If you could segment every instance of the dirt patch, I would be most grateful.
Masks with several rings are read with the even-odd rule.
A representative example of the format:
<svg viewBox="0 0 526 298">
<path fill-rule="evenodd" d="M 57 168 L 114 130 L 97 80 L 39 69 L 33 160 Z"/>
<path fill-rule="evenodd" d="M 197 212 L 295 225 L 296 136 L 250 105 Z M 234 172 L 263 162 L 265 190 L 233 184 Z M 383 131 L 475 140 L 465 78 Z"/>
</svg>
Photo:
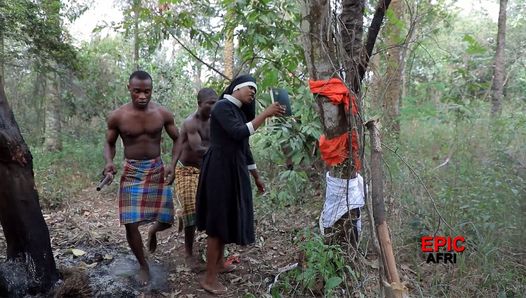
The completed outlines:
<svg viewBox="0 0 526 298">
<path fill-rule="evenodd" d="M 124 227 L 119 225 L 118 216 L 118 206 L 115 192 L 110 188 L 100 193 L 96 193 L 91 189 L 84 190 L 80 197 L 67 201 L 61 209 L 44 211 L 44 217 L 49 227 L 52 246 L 57 265 L 63 271 L 82 271 L 87 277 L 92 295 L 98 297 L 213 297 L 205 292 L 198 283 L 198 276 L 184 261 L 184 234 L 175 227 L 159 233 L 157 252 L 148 256 L 153 280 L 147 287 L 141 287 L 135 280 L 137 263 L 126 241 Z M 285 216 L 269 211 L 260 211 L 256 215 L 256 232 L 257 242 L 253 245 L 244 247 L 233 245 L 226 245 L 228 256 L 235 256 L 239 261 L 234 272 L 221 275 L 221 281 L 229 288 L 229 293 L 222 297 L 240 297 L 249 294 L 259 297 L 264 296 L 277 273 L 278 269 L 297 261 L 298 250 L 293 245 L 297 232 L 307 226 L 315 224 L 314 213 L 306 215 L 305 210 L 294 210 L 290 207 Z M 203 260 L 206 244 L 206 235 L 198 234 L 195 247 L 197 255 Z M 5 240 L 0 232 L 0 258 L 5 258 Z M 143 225 L 140 229 L 145 243 L 148 226 Z"/>
</svg>

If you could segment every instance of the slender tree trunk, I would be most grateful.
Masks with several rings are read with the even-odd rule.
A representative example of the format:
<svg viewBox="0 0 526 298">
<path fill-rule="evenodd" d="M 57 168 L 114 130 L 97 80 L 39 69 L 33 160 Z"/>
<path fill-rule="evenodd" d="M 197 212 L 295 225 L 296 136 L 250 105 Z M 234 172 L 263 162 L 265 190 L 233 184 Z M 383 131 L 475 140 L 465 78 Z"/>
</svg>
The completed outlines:
<svg viewBox="0 0 526 298">
<path fill-rule="evenodd" d="M 368 121 L 367 125 L 369 132 L 371 151 L 371 159 L 370 163 L 371 169 L 371 196 L 373 208 L 374 220 L 376 226 L 376 230 L 380 246 L 380 254 L 383 265 L 384 273 L 388 282 L 387 286 L 384 283 L 384 290 L 390 294 L 385 296 L 403 297 L 405 291 L 400 279 L 397 269 L 388 228 L 385 218 L 385 207 L 383 189 L 384 181 L 383 177 L 382 156 L 382 151 L 380 133 L 375 121 Z"/>
<path fill-rule="evenodd" d="M 498 22 L 498 27 L 497 44 L 495 57 L 494 64 L 494 73 L 492 82 L 491 93 L 491 97 L 492 105 L 491 112 L 492 116 L 496 116 L 500 115 L 502 108 L 503 95 L 505 72 L 505 41 L 506 19 L 507 0 L 500 0 L 500 6 Z"/>
<path fill-rule="evenodd" d="M 135 67 L 137 70 L 140 68 L 140 64 L 139 59 L 140 59 L 139 52 L 140 47 L 139 26 L 139 11 L 141 4 L 141 0 L 133 0 L 134 22 L 134 48 L 133 59 Z"/>
<path fill-rule="evenodd" d="M 400 122 L 399 118 L 400 114 L 400 100 L 402 89 L 402 77 L 403 63 L 401 55 L 401 44 L 400 27 L 395 23 L 390 23 L 386 25 L 387 33 L 387 44 L 388 48 L 387 59 L 387 65 L 384 88 L 385 88 L 385 96 L 384 113 L 386 120 L 387 126 L 386 128 L 388 132 L 393 134 L 397 138 L 399 137 L 400 129 Z M 399 20 L 403 18 L 403 4 L 401 0 L 392 0 L 390 6 L 394 14 L 394 17 Z"/>
<path fill-rule="evenodd" d="M 60 79 L 57 74 L 51 74 L 51 78 L 46 80 L 46 90 L 45 101 L 46 105 L 45 114 L 45 138 L 44 145 L 48 151 L 58 151 L 62 150 L 61 129 L 61 112 Z"/>
<path fill-rule="evenodd" d="M 193 80 L 196 91 L 196 93 L 202 88 L 203 84 L 201 79 L 202 69 L 202 64 L 200 63 L 196 63 L 193 67 L 193 72 L 194 76 Z"/>
<path fill-rule="evenodd" d="M 7 244 L 7 262 L 0 265 L 0 297 L 22 297 L 27 293 L 34 294 L 48 291 L 59 278 L 51 248 L 48 229 L 42 214 L 34 181 L 32 156 L 21 134 L 5 96 L 4 85 L 0 84 L 0 178 L 0 220 Z"/>
<path fill-rule="evenodd" d="M 381 58 L 378 54 L 370 58 L 370 69 L 372 73 L 371 80 L 369 84 L 367 94 L 368 92 L 367 98 L 370 98 L 370 102 L 369 106 L 371 107 L 374 112 L 379 112 L 382 110 L 383 94 L 382 86 L 381 65 Z"/>
<path fill-rule="evenodd" d="M 60 61 L 51 62 L 51 66 L 41 68 L 44 72 L 42 77 L 46 78 L 45 115 L 45 121 L 44 146 L 49 150 L 54 151 L 58 151 L 62 150 L 61 130 L 61 102 L 60 81 L 60 77 L 58 73 L 59 65 Z M 54 34 L 49 38 L 53 38 L 58 41 L 61 39 L 62 31 L 60 20 L 60 12 L 61 4 L 60 0 L 46 0 L 42 3 L 45 11 L 48 25 Z"/>
<path fill-rule="evenodd" d="M 5 25 L 5 21 L 3 15 L 0 14 L 0 84 L 5 87 L 5 76 L 4 78 L 5 73 L 4 69 L 5 65 L 5 56 L 4 58 L 5 52 L 4 40 L 5 36 L 4 31 Z M 3 0 L 0 0 L 0 5 L 2 5 Z"/>
<path fill-rule="evenodd" d="M 226 31 L 224 50 L 224 75 L 231 79 L 234 79 L 234 28 L 228 27 Z M 227 9 L 226 15 L 225 19 L 228 20 L 234 17 L 234 9 Z"/>
</svg>

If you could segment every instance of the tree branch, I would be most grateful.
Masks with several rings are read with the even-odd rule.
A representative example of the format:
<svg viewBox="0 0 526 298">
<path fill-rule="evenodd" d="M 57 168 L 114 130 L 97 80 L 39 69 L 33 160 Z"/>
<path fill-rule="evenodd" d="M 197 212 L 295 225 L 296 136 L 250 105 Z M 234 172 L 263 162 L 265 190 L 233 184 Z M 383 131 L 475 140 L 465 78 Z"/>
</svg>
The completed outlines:
<svg viewBox="0 0 526 298">
<path fill-rule="evenodd" d="M 365 56 L 363 58 L 363 62 L 359 64 L 359 78 L 360 82 L 363 80 L 368 64 L 370 58 L 378 35 L 385 15 L 385 13 L 389 6 L 391 0 L 379 0 L 370 26 L 368 31 L 367 36 L 366 42 L 364 48 L 365 52 Z"/>
</svg>

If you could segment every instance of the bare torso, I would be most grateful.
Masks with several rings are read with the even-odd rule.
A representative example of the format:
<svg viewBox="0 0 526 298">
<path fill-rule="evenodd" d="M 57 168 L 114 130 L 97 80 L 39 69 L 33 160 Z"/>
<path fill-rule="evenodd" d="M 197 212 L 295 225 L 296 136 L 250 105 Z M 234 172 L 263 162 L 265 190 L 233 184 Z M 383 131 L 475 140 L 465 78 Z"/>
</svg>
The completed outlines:
<svg viewBox="0 0 526 298">
<path fill-rule="evenodd" d="M 199 168 L 202 162 L 203 156 L 208 148 L 210 143 L 210 129 L 209 118 L 205 120 L 201 119 L 194 113 L 187 118 L 184 122 L 181 131 L 181 136 L 183 139 L 183 147 L 181 155 L 179 159 L 183 165 Z"/>
<path fill-rule="evenodd" d="M 132 159 L 143 160 L 152 159 L 160 156 L 161 133 L 165 123 L 165 118 L 162 109 L 158 104 L 151 102 L 145 110 L 135 110 L 131 104 L 127 104 L 114 111 L 116 120 L 116 129 L 123 141 L 124 147 L 124 154 L 127 159 Z"/>
</svg>

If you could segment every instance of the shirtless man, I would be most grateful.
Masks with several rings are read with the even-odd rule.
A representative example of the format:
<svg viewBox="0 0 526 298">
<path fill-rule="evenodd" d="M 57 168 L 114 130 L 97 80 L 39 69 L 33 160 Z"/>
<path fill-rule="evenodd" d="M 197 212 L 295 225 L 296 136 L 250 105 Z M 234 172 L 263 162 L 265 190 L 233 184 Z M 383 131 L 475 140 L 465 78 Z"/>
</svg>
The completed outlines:
<svg viewBox="0 0 526 298">
<path fill-rule="evenodd" d="M 104 147 L 104 158 L 106 162 L 103 175 L 111 175 L 112 180 L 117 171 L 113 161 L 116 151 L 116 139 L 121 136 L 124 146 L 124 155 L 125 159 L 119 189 L 119 207 L 120 223 L 125 226 L 127 241 L 140 266 L 137 280 L 143 285 L 147 284 L 150 278 L 149 267 L 144 254 L 142 238 L 139 232 L 139 225 L 151 222 L 155 222 L 149 230 L 148 248 L 151 252 L 155 251 L 157 243 L 155 234 L 170 227 L 174 221 L 173 200 L 171 186 L 165 185 L 173 181 L 173 170 L 176 159 L 175 152 L 177 139 L 179 135 L 172 113 L 158 104 L 150 101 L 153 88 L 151 75 L 143 71 L 135 71 L 130 75 L 128 87 L 131 97 L 131 103 L 123 105 L 110 113 L 107 122 L 106 140 Z M 173 141 L 172 157 L 172 164 L 165 168 L 161 159 L 161 135 L 163 127 Z"/>
<path fill-rule="evenodd" d="M 193 252 L 193 245 L 196 227 L 195 200 L 197 189 L 201 164 L 203 157 L 209 146 L 210 138 L 210 114 L 211 110 L 218 98 L 217 94 L 213 89 L 207 88 L 203 88 L 198 93 L 197 99 L 198 105 L 197 111 L 188 116 L 182 124 L 180 141 L 179 146 L 183 149 L 179 159 L 180 163 L 175 170 L 175 187 L 177 198 L 179 199 L 182 209 L 181 215 L 184 229 L 185 239 L 185 252 L 187 261 L 195 264 L 195 260 L 192 260 Z"/>
</svg>

